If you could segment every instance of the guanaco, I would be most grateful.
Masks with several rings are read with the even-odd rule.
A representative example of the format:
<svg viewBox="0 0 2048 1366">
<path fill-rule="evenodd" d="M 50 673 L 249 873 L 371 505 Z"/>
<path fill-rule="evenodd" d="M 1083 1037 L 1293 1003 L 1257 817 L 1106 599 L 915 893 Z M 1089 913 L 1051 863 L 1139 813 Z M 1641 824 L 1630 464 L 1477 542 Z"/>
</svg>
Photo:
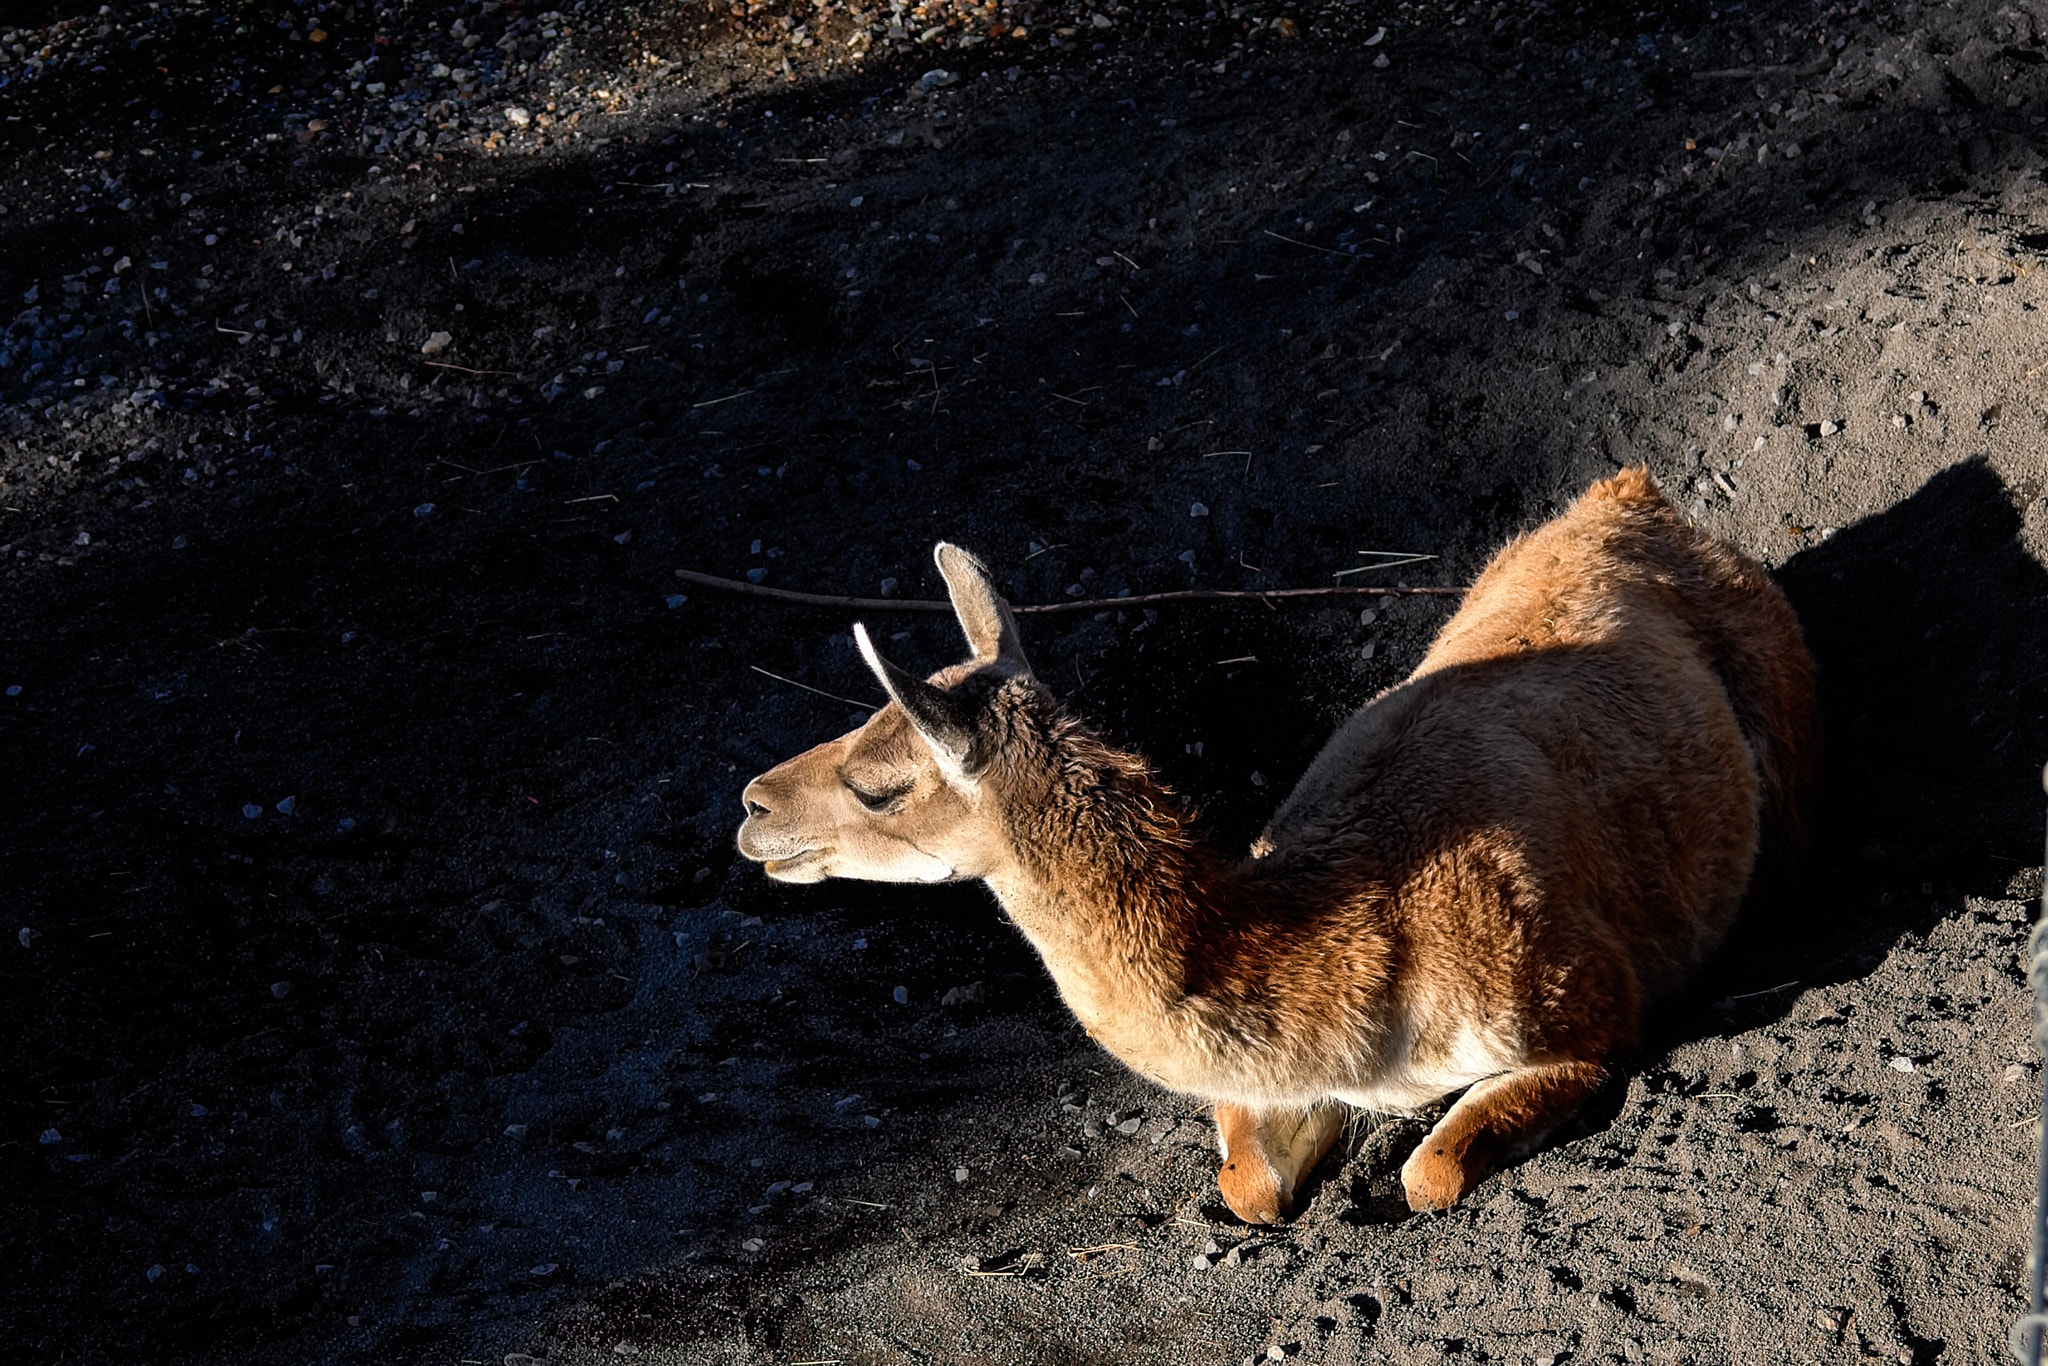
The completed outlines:
<svg viewBox="0 0 2048 1366">
<path fill-rule="evenodd" d="M 1224 1200 L 1247 1222 L 1278 1223 L 1352 1108 L 1408 1113 L 1462 1091 L 1400 1169 L 1412 1209 L 1449 1208 L 1499 1167 L 1526 1155 L 1600 1085 L 1635 1042 L 1645 1005 L 1671 996 L 1728 932 L 1760 857 L 1797 854 L 1817 762 L 1814 667 L 1790 606 L 1759 564 L 1688 526 L 1639 467 L 1596 483 L 1563 514 L 1498 551 L 1412 674 L 1348 717 L 1241 860 L 1202 847 L 1186 812 L 1139 756 L 1115 749 L 1062 709 L 1026 659 L 1014 617 L 978 559 L 945 542 L 934 553 L 973 658 L 921 680 L 882 657 L 861 624 L 853 636 L 891 701 L 855 730 L 787 761 L 746 785 L 738 849 L 783 883 L 849 878 L 912 883 L 982 879 L 1041 956 L 1066 1004 L 1104 1048 L 1156 1084 L 1214 1103 Z"/>
</svg>

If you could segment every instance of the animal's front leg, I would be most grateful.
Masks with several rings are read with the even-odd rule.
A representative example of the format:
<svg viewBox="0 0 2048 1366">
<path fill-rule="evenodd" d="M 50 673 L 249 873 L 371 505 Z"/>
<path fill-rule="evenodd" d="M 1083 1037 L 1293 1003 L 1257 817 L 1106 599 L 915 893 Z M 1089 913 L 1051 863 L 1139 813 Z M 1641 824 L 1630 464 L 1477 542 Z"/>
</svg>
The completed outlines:
<svg viewBox="0 0 2048 1366">
<path fill-rule="evenodd" d="M 1452 1106 L 1401 1167 L 1408 1205 L 1418 1211 L 1450 1208 L 1505 1162 L 1535 1146 L 1605 1080 L 1605 1070 L 1595 1062 L 1565 1061 L 1529 1066 L 1476 1083 Z"/>
<path fill-rule="evenodd" d="M 1221 1102 L 1215 1108 L 1220 1149 L 1224 1160 L 1218 1179 L 1219 1188 L 1232 1211 L 1249 1223 L 1278 1224 L 1291 1212 L 1297 1186 L 1333 1144 L 1344 1125 L 1344 1107 L 1332 1102 L 1311 1107 L 1261 1111 Z"/>
</svg>

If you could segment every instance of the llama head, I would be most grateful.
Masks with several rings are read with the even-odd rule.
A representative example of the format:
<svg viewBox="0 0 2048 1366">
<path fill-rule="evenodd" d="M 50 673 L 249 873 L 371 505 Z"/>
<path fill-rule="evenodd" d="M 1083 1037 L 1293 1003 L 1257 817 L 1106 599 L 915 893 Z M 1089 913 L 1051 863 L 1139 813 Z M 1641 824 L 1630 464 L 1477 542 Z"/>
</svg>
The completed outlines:
<svg viewBox="0 0 2048 1366">
<path fill-rule="evenodd" d="M 856 644 L 891 700 L 858 729 L 788 760 L 751 781 L 741 795 L 747 814 L 738 834 L 738 850 L 780 882 L 813 882 L 835 877 L 894 882 L 932 882 L 983 877 L 1003 855 L 1006 842 L 999 813 L 982 782 L 1003 736 L 998 695 L 1034 687 L 1011 610 L 996 592 L 985 567 L 966 550 L 941 542 L 934 554 L 973 657 L 922 680 L 882 657 L 862 624 L 853 626 Z"/>
</svg>

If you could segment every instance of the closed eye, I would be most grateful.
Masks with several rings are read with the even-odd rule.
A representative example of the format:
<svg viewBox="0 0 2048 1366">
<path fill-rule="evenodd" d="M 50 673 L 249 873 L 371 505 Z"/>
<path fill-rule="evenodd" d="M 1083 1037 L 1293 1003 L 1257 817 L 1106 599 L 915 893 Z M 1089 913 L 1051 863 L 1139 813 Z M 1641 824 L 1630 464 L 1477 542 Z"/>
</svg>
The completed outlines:
<svg viewBox="0 0 2048 1366">
<path fill-rule="evenodd" d="M 883 813 L 898 803 L 909 791 L 908 786 L 882 792 L 871 792 L 847 782 L 847 788 L 861 805 L 870 812 Z"/>
</svg>

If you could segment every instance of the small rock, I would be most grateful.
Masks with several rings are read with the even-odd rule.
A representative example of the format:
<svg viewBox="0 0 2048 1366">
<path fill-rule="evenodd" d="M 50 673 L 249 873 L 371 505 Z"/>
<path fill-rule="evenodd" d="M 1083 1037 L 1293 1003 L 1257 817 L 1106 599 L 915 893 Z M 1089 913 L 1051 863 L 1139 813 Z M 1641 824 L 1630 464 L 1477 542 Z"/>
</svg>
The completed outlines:
<svg viewBox="0 0 2048 1366">
<path fill-rule="evenodd" d="M 1198 1252 L 1191 1257 L 1191 1264 L 1197 1271 L 1207 1271 L 1213 1269 L 1215 1263 L 1210 1256 L 1205 1253 Z"/>
<path fill-rule="evenodd" d="M 1203 503 L 1198 501 L 1190 503 L 1190 518 L 1202 518 L 1210 515 L 1210 509 Z"/>
<path fill-rule="evenodd" d="M 421 354 L 428 356 L 437 356 L 447 351 L 453 343 L 452 333 L 444 331 L 436 331 L 431 334 L 421 346 Z"/>
<path fill-rule="evenodd" d="M 529 1126 L 525 1124 L 515 1124 L 507 1124 L 503 1132 L 505 1136 L 517 1140 L 524 1140 L 529 1132 Z"/>
<path fill-rule="evenodd" d="M 678 610 L 684 606 L 688 600 L 686 595 L 680 594 L 673 594 L 664 599 L 669 610 Z"/>
<path fill-rule="evenodd" d="M 558 1265 L 554 1263 L 538 1264 L 531 1268 L 529 1274 L 535 1278 L 545 1278 L 552 1275 L 558 1269 Z"/>
<path fill-rule="evenodd" d="M 62 1143 L 62 1136 L 59 1130 L 52 1127 L 42 1132 L 39 1138 L 40 1145 L 48 1146 Z"/>
<path fill-rule="evenodd" d="M 1831 436 L 1839 433 L 1842 429 L 1839 423 L 1832 420 L 1824 420 L 1818 425 L 1821 436 Z"/>
<path fill-rule="evenodd" d="M 874 1115 L 863 1115 L 862 1119 L 864 1126 L 870 1129 L 878 1129 L 881 1124 L 880 1118 Z"/>
<path fill-rule="evenodd" d="M 532 121 L 531 111 L 522 106 L 515 105 L 507 107 L 503 112 L 504 117 L 508 123 L 517 128 L 524 128 L 530 125 Z"/>
<path fill-rule="evenodd" d="M 886 577 L 880 580 L 879 589 L 881 595 L 885 598 L 892 597 L 896 591 L 899 583 L 898 579 L 894 577 Z"/>
<path fill-rule="evenodd" d="M 241 812 L 246 819 L 251 820 L 260 819 L 262 812 L 260 806 L 253 803 L 248 803 L 241 808 Z"/>
<path fill-rule="evenodd" d="M 1083 1124 L 1083 1136 L 1089 1138 L 1100 1138 L 1104 1131 L 1103 1126 L 1097 1121 L 1090 1119 Z"/>
<path fill-rule="evenodd" d="M 147 1282 L 154 1283 L 164 1275 L 164 1269 L 161 1264 L 149 1266 L 145 1274 Z"/>
<path fill-rule="evenodd" d="M 1890 1061 L 1890 1069 L 1903 1073 L 1912 1073 L 1917 1070 L 1916 1063 L 1912 1058 L 1903 1056 L 1895 1056 Z"/>
<path fill-rule="evenodd" d="M 30 927 L 21 927 L 18 932 L 17 939 L 22 948 L 30 948 L 35 941 L 41 937 L 39 932 Z"/>
<path fill-rule="evenodd" d="M 416 518 L 423 519 L 431 517 L 437 508 L 433 502 L 424 502 L 413 508 L 413 514 Z"/>
<path fill-rule="evenodd" d="M 291 984 L 287 981 L 278 981 L 270 985 L 269 992 L 275 999 L 283 999 L 289 995 L 291 990 Z"/>
<path fill-rule="evenodd" d="M 969 1169 L 965 1167 L 957 1167 L 954 1172 L 954 1178 L 957 1183 L 964 1184 L 969 1178 Z"/>
<path fill-rule="evenodd" d="M 909 995 L 906 987 L 899 985 L 894 990 L 892 994 L 893 998 L 898 1005 L 907 1004 Z"/>
<path fill-rule="evenodd" d="M 289 816 L 295 812 L 295 797 L 288 796 L 277 803 L 275 809 L 281 814 Z"/>
<path fill-rule="evenodd" d="M 1126 1136 L 1131 1136 L 1137 1133 L 1142 1124 L 1141 1117 L 1133 1116 L 1114 1125 L 1116 1132 Z"/>
<path fill-rule="evenodd" d="M 741 1245 L 742 1249 L 751 1253 L 756 1253 L 762 1250 L 765 1245 L 763 1240 L 756 1238 L 750 1238 L 743 1241 Z"/>
</svg>

